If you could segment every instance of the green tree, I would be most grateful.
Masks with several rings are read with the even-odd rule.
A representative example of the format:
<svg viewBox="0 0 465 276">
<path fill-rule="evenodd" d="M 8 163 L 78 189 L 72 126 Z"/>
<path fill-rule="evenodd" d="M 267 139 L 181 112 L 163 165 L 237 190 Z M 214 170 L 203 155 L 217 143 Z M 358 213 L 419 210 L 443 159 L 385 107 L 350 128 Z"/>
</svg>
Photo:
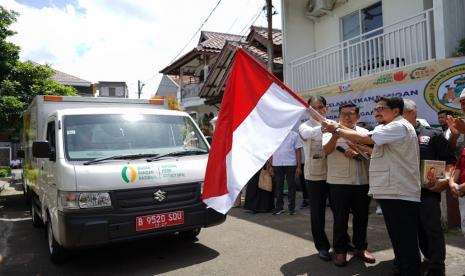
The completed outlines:
<svg viewBox="0 0 465 276">
<path fill-rule="evenodd" d="M 20 48 L 12 43 L 5 41 L 8 37 L 16 33 L 9 29 L 10 25 L 16 21 L 17 12 L 9 11 L 0 6 L 0 130 L 11 129 L 17 134 L 21 126 L 21 115 L 36 95 L 60 95 L 77 96 L 76 90 L 72 87 L 62 85 L 52 80 L 54 72 L 48 65 L 44 66 L 30 62 L 23 62 L 19 61 L 19 54 Z"/>
</svg>

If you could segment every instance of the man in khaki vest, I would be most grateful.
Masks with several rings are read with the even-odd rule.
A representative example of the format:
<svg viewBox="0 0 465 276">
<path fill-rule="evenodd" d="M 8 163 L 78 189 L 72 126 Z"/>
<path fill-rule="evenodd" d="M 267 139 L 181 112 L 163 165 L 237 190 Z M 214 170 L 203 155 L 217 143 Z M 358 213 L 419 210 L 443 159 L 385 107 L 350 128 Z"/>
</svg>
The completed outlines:
<svg viewBox="0 0 465 276">
<path fill-rule="evenodd" d="M 370 194 L 380 203 L 397 262 L 401 275 L 415 276 L 420 275 L 420 257 L 418 239 L 418 231 L 420 196 L 420 174 L 419 149 L 416 132 L 412 125 L 402 117 L 404 105 L 403 99 L 396 97 L 388 98 L 380 97 L 376 102 L 373 111 L 375 118 L 379 124 L 374 130 L 368 133 L 358 132 L 340 125 L 336 122 L 328 120 L 322 122 L 323 131 L 332 133 L 355 143 L 360 144 L 374 144 L 370 162 L 369 175 Z"/>
<path fill-rule="evenodd" d="M 368 263 L 375 263 L 375 259 L 367 249 L 367 232 L 369 204 L 371 199 L 368 195 L 368 170 L 369 160 L 364 158 L 354 149 L 350 147 L 351 145 L 347 140 L 335 134 L 327 133 L 323 133 L 323 149 L 327 157 L 327 182 L 329 186 L 330 201 L 334 219 L 333 226 L 333 247 L 335 254 L 334 264 L 337 266 L 344 266 L 347 264 L 348 238 L 348 223 L 350 211 L 352 210 L 353 218 L 353 234 L 352 241 L 355 247 L 354 255 L 359 257 L 364 261 Z M 367 129 L 356 126 L 356 122 L 360 119 L 359 107 L 350 103 L 339 106 L 339 124 L 349 129 L 362 133 L 368 133 Z"/>
<path fill-rule="evenodd" d="M 309 193 L 310 205 L 311 230 L 314 243 L 318 253 L 319 258 L 325 261 L 331 261 L 331 256 L 329 252 L 330 244 L 325 231 L 325 220 L 326 204 L 328 197 L 329 188 L 326 182 L 326 158 L 322 148 L 322 135 L 320 123 L 311 118 L 307 121 L 299 126 L 299 132 L 300 136 L 304 142 L 304 150 L 305 158 L 304 175 L 308 193 Z M 325 116 L 327 111 L 327 103 L 324 97 L 316 95 L 309 98 L 308 104 L 318 112 L 321 116 Z"/>
</svg>

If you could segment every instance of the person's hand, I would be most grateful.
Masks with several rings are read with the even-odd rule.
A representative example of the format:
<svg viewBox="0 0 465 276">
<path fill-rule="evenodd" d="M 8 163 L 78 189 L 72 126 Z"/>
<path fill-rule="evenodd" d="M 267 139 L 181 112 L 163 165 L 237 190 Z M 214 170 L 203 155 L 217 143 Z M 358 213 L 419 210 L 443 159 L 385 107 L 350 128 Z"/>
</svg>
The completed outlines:
<svg viewBox="0 0 465 276">
<path fill-rule="evenodd" d="M 463 184 L 458 185 L 458 196 L 460 197 L 464 197 L 465 195 L 465 183 L 461 183 Z"/>
<path fill-rule="evenodd" d="M 461 118 L 455 118 L 449 115 L 448 114 L 446 121 L 448 125 L 451 130 L 451 133 L 465 133 L 465 121 Z"/>
<path fill-rule="evenodd" d="M 350 159 L 355 157 L 359 155 L 359 153 L 351 149 L 346 149 L 344 153 L 345 157 L 349 158 Z"/>
<path fill-rule="evenodd" d="M 328 132 L 333 133 L 338 126 L 339 128 L 339 124 L 336 121 L 330 120 L 327 119 L 327 120 L 321 122 L 321 128 L 322 132 Z"/>
<path fill-rule="evenodd" d="M 456 183 L 454 182 L 450 187 L 451 192 L 454 198 L 455 196 L 456 198 L 460 196 L 460 186 Z"/>
<path fill-rule="evenodd" d="M 297 166 L 295 173 L 295 176 L 298 177 L 302 174 L 301 166 Z"/>
</svg>

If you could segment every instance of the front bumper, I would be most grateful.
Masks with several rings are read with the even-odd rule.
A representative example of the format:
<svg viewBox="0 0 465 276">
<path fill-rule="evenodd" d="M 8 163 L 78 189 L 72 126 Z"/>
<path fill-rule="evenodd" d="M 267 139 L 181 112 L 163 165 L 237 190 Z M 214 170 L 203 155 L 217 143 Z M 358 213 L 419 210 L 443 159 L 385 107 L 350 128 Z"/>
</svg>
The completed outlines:
<svg viewBox="0 0 465 276">
<path fill-rule="evenodd" d="M 208 208 L 202 203 L 193 205 L 182 208 L 158 209 L 155 211 L 140 211 L 127 213 L 123 213 L 111 210 L 96 212 L 98 210 L 94 210 L 85 213 L 81 212 L 58 212 L 58 226 L 60 234 L 60 242 L 63 247 L 68 248 L 74 248 L 87 247 L 106 244 L 121 241 L 132 240 L 147 237 L 184 231 L 204 227 L 208 227 L 220 224 L 225 221 L 226 215 L 221 214 L 210 208 Z M 177 225 L 137 232 L 136 229 L 136 217 L 140 216 L 177 211 L 184 210 L 184 223 L 181 225 Z"/>
</svg>

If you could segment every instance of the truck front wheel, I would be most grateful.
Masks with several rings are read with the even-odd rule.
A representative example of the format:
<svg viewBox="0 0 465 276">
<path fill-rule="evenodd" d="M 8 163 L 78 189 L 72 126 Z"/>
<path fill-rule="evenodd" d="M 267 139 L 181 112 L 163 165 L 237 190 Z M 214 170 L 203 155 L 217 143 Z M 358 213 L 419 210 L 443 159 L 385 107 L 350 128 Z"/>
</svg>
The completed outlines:
<svg viewBox="0 0 465 276">
<path fill-rule="evenodd" d="M 48 217 L 46 224 L 47 238 L 50 257 L 51 261 L 58 264 L 63 263 L 66 259 L 66 250 L 58 243 L 54 237 L 50 217 Z"/>
</svg>

